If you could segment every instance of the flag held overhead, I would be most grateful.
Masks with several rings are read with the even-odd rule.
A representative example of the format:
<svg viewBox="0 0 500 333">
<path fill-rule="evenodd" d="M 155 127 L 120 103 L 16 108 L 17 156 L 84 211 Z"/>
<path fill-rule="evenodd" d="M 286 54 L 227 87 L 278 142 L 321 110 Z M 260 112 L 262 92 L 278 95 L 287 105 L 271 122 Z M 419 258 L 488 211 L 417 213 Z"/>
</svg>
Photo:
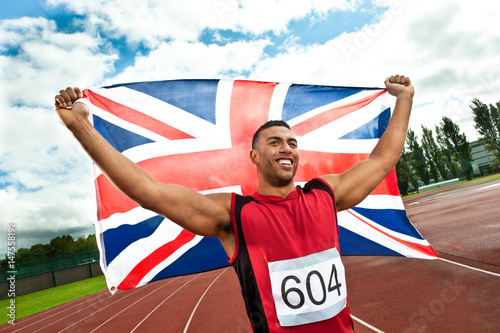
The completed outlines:
<svg viewBox="0 0 500 333">
<path fill-rule="evenodd" d="M 294 180 L 299 184 L 321 175 L 343 172 L 356 163 L 367 158 L 388 124 L 392 99 L 384 89 L 319 86 L 238 80 L 174 80 L 123 84 L 84 90 L 94 127 L 118 150 L 144 169 L 157 180 L 163 183 L 175 183 L 203 193 L 234 192 L 248 196 L 256 190 L 257 180 L 255 169 L 248 156 L 253 132 L 268 120 L 280 119 L 289 123 L 298 140 L 301 162 Z M 120 192 L 95 168 L 95 181 L 98 212 L 96 230 L 101 256 L 100 262 L 110 290 L 134 288 L 167 277 L 204 271 L 229 265 L 226 254 L 218 239 L 194 235 L 159 215 L 142 208 Z M 357 207 L 339 213 L 341 255 L 384 255 L 434 259 L 437 255 L 408 219 L 398 191 L 395 170 Z"/>
</svg>

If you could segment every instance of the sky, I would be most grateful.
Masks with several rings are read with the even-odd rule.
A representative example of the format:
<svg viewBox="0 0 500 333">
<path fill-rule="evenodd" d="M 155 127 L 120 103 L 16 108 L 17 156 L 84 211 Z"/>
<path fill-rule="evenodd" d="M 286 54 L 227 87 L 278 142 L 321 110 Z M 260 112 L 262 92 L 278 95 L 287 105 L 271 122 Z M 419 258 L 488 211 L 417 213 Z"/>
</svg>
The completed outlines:
<svg viewBox="0 0 500 333">
<path fill-rule="evenodd" d="M 75 238 L 93 233 L 96 213 L 91 162 L 70 134 L 58 121 L 53 109 L 53 99 L 59 90 L 69 86 L 90 87 L 126 82 L 192 78 L 203 79 L 227 78 L 325 85 L 382 87 L 386 76 L 401 73 L 411 78 L 416 90 L 410 126 L 419 136 L 421 124 L 432 130 L 446 115 L 456 123 L 471 142 L 477 139 L 469 104 L 475 97 L 486 103 L 496 103 L 500 98 L 500 3 L 483 0 L 473 1 L 313 0 L 92 0 L 82 1 L 60 0 L 0 1 L 0 254 L 7 249 L 7 224 L 16 224 L 16 248 L 49 242 L 54 237 L 70 234 Z"/>
</svg>

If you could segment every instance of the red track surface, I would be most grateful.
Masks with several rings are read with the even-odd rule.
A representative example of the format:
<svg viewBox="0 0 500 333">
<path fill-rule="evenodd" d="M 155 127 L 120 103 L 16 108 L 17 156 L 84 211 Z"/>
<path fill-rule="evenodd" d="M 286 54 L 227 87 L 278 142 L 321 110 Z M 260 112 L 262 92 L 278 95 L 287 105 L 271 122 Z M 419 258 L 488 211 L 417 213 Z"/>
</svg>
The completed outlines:
<svg viewBox="0 0 500 333">
<path fill-rule="evenodd" d="M 410 219 L 444 260 L 424 260 L 393 257 L 344 257 L 352 316 L 356 316 L 355 327 L 358 333 L 378 331 L 392 332 L 500 332 L 500 199 L 500 179 L 487 182 L 457 186 L 407 198 L 405 204 Z M 236 277 L 232 267 L 209 272 L 164 280 L 127 292 L 120 292 L 113 296 L 107 291 L 102 291 L 43 312 L 16 321 L 16 326 L 7 324 L 0 327 L 0 332 L 182 332 L 227 332 L 250 332 Z M 448 261 L 464 264 L 470 267 L 459 266 Z M 364 323 L 371 325 L 374 329 L 368 327 Z"/>
</svg>

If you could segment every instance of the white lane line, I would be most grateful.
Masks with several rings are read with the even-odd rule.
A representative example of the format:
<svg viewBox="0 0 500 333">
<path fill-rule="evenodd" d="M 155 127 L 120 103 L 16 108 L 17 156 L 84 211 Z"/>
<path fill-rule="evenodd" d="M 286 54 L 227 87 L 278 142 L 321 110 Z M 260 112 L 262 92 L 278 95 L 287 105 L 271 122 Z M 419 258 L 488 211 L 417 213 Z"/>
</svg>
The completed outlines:
<svg viewBox="0 0 500 333">
<path fill-rule="evenodd" d="M 68 308 L 65 308 L 60 311 L 58 311 L 55 313 L 34 322 L 33 322 L 14 331 L 12 331 L 12 333 L 20 331 L 26 328 L 39 323 L 48 319 L 52 317 L 61 315 L 61 313 L 65 312 L 70 309 L 81 306 L 82 304 L 89 303 L 89 301 L 94 299 L 100 297 L 100 294 L 88 299 L 86 298 L 78 301 L 78 303 Z M 93 303 L 89 305 L 84 307 L 84 308 L 72 313 L 68 316 L 65 316 L 63 319 L 88 308 L 88 307 L 95 306 L 97 303 Z M 109 295 L 102 299 L 98 299 L 98 303 L 102 301 L 106 300 L 112 296 L 110 293 Z M 42 329 L 53 324 L 56 321 L 53 321 L 43 327 L 42 328 Z"/>
<path fill-rule="evenodd" d="M 367 323 L 351 314 L 351 316 L 354 320 L 367 327 L 378 333 L 383 333 L 385 332 Z"/>
<path fill-rule="evenodd" d="M 157 306 L 145 317 L 143 319 L 130 333 L 134 332 L 149 316 L 157 310 L 160 306 L 181 289 L 192 281 L 200 275 L 198 274 L 184 284 L 175 291 L 172 293 Z"/>
<path fill-rule="evenodd" d="M 87 309 L 87 308 L 92 307 L 97 307 L 97 304 L 90 304 L 90 305 L 83 308 L 79 310 L 64 317 L 54 321 L 47 325 L 35 331 L 32 331 L 32 333 L 38 332 L 39 331 L 53 324 L 61 321 L 69 317 L 73 316 L 77 313 Z M 107 305 L 93 312 L 94 314 L 103 310 L 109 306 L 110 306 L 123 299 L 132 295 L 134 293 L 131 293 L 127 295 L 118 300 Z"/>
<path fill-rule="evenodd" d="M 500 274 L 484 270 L 480 269 L 470 266 L 462 264 L 456 262 L 441 258 L 437 258 L 440 260 L 450 263 L 460 266 L 470 269 L 474 270 L 488 274 L 500 277 Z"/>
<path fill-rule="evenodd" d="M 207 288 L 203 294 L 200 298 L 193 310 L 190 316 L 183 332 L 186 333 L 190 324 L 191 321 L 197 308 L 201 302 L 205 295 L 211 287 L 216 281 L 229 267 L 225 269 L 213 280 L 213 281 Z"/>
<path fill-rule="evenodd" d="M 49 318 L 58 315 L 63 312 L 82 305 L 84 303 L 94 299 L 101 296 L 99 295 L 101 294 L 90 297 L 91 294 L 88 295 L 89 298 L 82 298 L 78 301 L 76 300 L 62 304 L 46 310 L 21 318 L 23 321 L 21 322 L 16 321 L 16 325 L 20 326 L 26 324 L 26 325 L 13 332 L 16 332 L 24 328 L 48 319 Z M 9 325 L 2 325 L 0 328 L 0 332 L 9 328 Z M 33 323 L 27 324 L 33 319 Z M 39 317 L 43 317 L 42 318 L 38 320 Z M 53 312 L 57 313 L 49 314 Z M 111 294 L 108 295 L 111 297 Z"/>
<path fill-rule="evenodd" d="M 479 188 L 476 189 L 476 191 L 478 190 L 482 190 L 487 189 L 498 186 L 500 186 L 500 183 L 496 183 L 498 184 L 494 184 L 486 186 Z"/>
<path fill-rule="evenodd" d="M 168 285 L 179 278 L 178 276 L 177 278 L 173 279 L 157 288 L 153 290 L 144 296 L 134 302 L 125 308 L 120 311 L 110 318 L 104 322 L 102 323 L 90 332 L 88 333 L 92 333 L 113 319 L 129 308 L 145 298 L 156 292 L 160 289 Z"/>
</svg>

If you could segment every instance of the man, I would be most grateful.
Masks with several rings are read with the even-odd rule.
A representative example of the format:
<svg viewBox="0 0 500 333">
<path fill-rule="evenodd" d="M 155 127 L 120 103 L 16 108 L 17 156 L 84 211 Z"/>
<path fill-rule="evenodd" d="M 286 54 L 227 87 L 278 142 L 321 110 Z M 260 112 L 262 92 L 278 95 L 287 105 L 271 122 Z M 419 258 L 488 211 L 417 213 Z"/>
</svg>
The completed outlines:
<svg viewBox="0 0 500 333">
<path fill-rule="evenodd" d="M 254 195 L 245 197 L 232 193 L 202 194 L 179 185 L 159 183 L 138 166 L 114 149 L 93 127 L 88 119 L 88 107 L 83 103 L 75 103 L 82 95 L 79 88 L 68 88 L 55 97 L 55 109 L 62 122 L 73 134 L 96 164 L 116 187 L 143 207 L 162 215 L 189 231 L 199 235 L 219 238 L 239 278 L 249 320 L 255 332 L 285 331 L 290 332 L 342 332 L 353 331 L 345 287 L 344 270 L 339 256 L 336 212 L 350 208 L 362 201 L 391 171 L 397 162 L 404 146 L 414 92 L 409 78 L 397 75 L 386 79 L 385 84 L 389 93 L 397 98 L 393 114 L 385 132 L 367 159 L 358 163 L 342 174 L 320 175 L 306 184 L 303 189 L 295 186 L 293 180 L 299 162 L 298 143 L 288 125 L 280 121 L 269 121 L 255 133 L 249 158 L 256 166 L 259 187 Z"/>
</svg>

